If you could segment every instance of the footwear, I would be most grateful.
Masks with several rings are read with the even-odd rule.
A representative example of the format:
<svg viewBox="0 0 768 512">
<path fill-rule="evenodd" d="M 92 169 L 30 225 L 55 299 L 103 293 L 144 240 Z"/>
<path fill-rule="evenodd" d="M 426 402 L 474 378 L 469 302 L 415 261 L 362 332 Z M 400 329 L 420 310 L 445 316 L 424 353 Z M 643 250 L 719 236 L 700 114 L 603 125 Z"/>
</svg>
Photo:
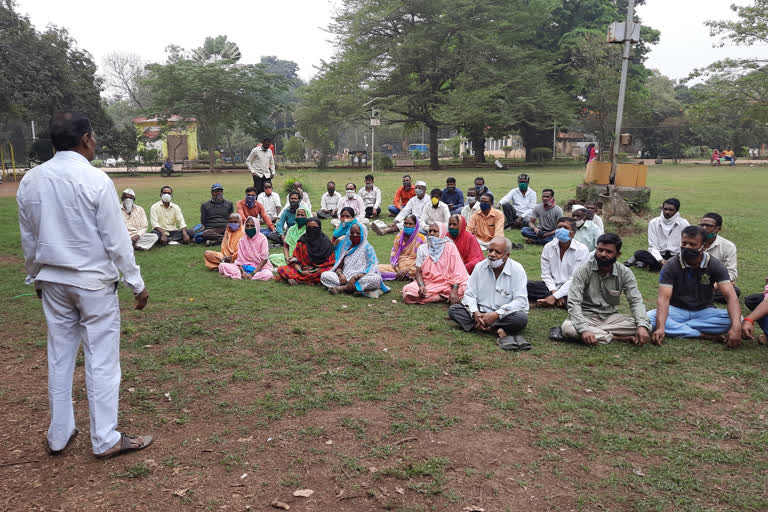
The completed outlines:
<svg viewBox="0 0 768 512">
<path fill-rule="evenodd" d="M 633 256 L 628 259 L 628 260 L 624 262 L 624 264 L 626 267 L 630 267 L 638 263 L 634 256 Z"/>
<path fill-rule="evenodd" d="M 56 456 L 61 454 L 65 450 L 66 450 L 75 438 L 79 434 L 79 430 L 75 429 L 63 449 L 57 450 L 53 450 L 50 446 L 46 437 L 44 440 L 44 444 L 46 451 L 49 456 Z"/>
<path fill-rule="evenodd" d="M 151 445 L 153 441 L 153 435 L 133 436 L 121 433 L 119 444 L 112 448 L 101 454 L 96 454 L 95 457 L 99 459 L 107 459 L 127 453 L 142 450 Z"/>
<path fill-rule="evenodd" d="M 385 234 L 383 229 L 376 223 L 370 223 L 370 226 L 376 234 L 382 236 Z"/>
<path fill-rule="evenodd" d="M 524 249 L 525 246 L 522 244 L 513 242 L 511 245 L 511 249 L 514 250 L 520 250 Z"/>
<path fill-rule="evenodd" d="M 549 331 L 549 339 L 556 342 L 563 341 L 565 339 L 562 333 L 561 327 L 552 327 Z"/>
<path fill-rule="evenodd" d="M 635 264 L 635 266 L 642 269 L 642 268 L 646 268 L 647 266 L 646 264 L 640 261 L 637 261 Z"/>
<path fill-rule="evenodd" d="M 525 339 L 522 335 L 517 334 L 515 335 L 508 335 L 502 338 L 497 338 L 496 342 L 498 346 L 504 350 L 515 351 L 523 351 L 528 350 L 532 347 Z"/>
</svg>

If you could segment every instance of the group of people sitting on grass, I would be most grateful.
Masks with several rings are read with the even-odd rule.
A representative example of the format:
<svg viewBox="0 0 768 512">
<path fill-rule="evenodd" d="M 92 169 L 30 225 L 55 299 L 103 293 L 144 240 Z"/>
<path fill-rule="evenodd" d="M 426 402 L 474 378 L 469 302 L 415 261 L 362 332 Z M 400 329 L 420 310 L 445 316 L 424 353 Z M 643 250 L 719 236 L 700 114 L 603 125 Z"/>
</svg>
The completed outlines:
<svg viewBox="0 0 768 512">
<path fill-rule="evenodd" d="M 136 249 L 196 240 L 207 245 L 221 244 L 220 250 L 206 250 L 203 256 L 205 266 L 233 279 L 280 280 L 290 284 L 324 285 L 332 294 L 345 293 L 375 297 L 389 291 L 386 281 L 408 281 L 401 293 L 406 304 L 449 302 L 449 317 L 463 329 L 494 333 L 502 349 L 525 350 L 531 347 L 522 336 L 530 307 L 560 307 L 569 311 L 562 325 L 549 330 L 551 340 L 576 340 L 593 346 L 617 339 L 660 344 L 664 337 L 709 337 L 737 347 L 743 337 L 753 337 L 752 323 L 758 320 L 763 331 L 758 340 L 765 345 L 768 328 L 768 292 L 747 297 L 746 304 L 753 312 L 742 321 L 739 302 L 740 291 L 734 284 L 737 277 L 736 245 L 719 235 L 724 219 L 715 212 L 705 214 L 695 227 L 679 215 L 680 201 L 673 197 L 664 201 L 660 215 L 648 223 L 648 250 L 638 250 L 621 265 L 622 240 L 614 233 L 605 233 L 596 205 L 573 205 L 568 217 L 556 203 L 554 189 L 543 189 L 540 204 L 526 174 L 517 176 L 518 185 L 497 202 L 480 177 L 465 196 L 450 176 L 444 189 L 433 189 L 427 199 L 427 185 L 406 175 L 388 210 L 395 220 L 388 224 L 378 219 L 382 195 L 369 174 L 359 194 L 354 183 L 346 184 L 343 198 L 335 189 L 335 182 L 329 182 L 316 213 L 298 181 L 290 193 L 285 209 L 268 181 L 259 197 L 251 186 L 236 205 L 224 199 L 220 184 L 211 186 L 211 199 L 201 205 L 201 224 L 188 230 L 181 210 L 172 200 L 172 188 L 162 187 L 160 200 L 149 209 L 152 231 L 132 189 L 123 190 L 123 217 Z M 516 245 L 504 236 L 504 229 L 520 228 L 525 243 L 543 246 L 541 256 L 541 280 L 529 280 L 522 266 L 509 257 Z M 631 266 L 660 272 L 657 308 L 647 313 Z M 395 234 L 388 263 L 380 263 L 369 239 L 369 227 L 379 235 Z M 625 295 L 632 314 L 620 314 L 618 310 L 621 294 Z M 322 230 L 323 219 L 329 219 L 334 228 L 330 238 Z M 281 246 L 282 252 L 269 255 L 270 241 Z M 713 302 L 726 303 L 726 310 L 714 307 Z"/>
</svg>

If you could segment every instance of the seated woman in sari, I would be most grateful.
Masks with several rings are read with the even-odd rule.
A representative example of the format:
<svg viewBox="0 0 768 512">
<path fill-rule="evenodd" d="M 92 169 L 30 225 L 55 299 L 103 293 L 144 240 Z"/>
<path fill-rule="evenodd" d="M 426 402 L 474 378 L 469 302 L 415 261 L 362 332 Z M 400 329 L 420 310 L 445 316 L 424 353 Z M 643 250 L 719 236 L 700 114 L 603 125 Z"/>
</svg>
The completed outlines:
<svg viewBox="0 0 768 512">
<path fill-rule="evenodd" d="M 228 218 L 228 225 L 223 238 L 221 246 L 221 252 L 209 250 L 204 252 L 204 263 L 207 268 L 211 270 L 217 270 L 221 262 L 230 263 L 236 259 L 238 243 L 244 233 L 244 230 L 240 216 L 236 213 L 231 213 Z"/>
<path fill-rule="evenodd" d="M 322 232 L 321 221 L 318 217 L 313 217 L 308 220 L 305 233 L 297 242 L 292 257 L 288 260 L 287 265 L 278 267 L 277 271 L 279 279 L 285 280 L 289 285 L 304 284 L 314 285 L 320 282 L 320 278 L 322 273 L 331 269 L 335 262 L 334 247 L 330 239 Z"/>
<path fill-rule="evenodd" d="M 378 269 L 378 261 L 374 249 L 367 240 L 368 229 L 356 222 L 349 229 L 348 235 L 337 245 L 338 255 L 332 270 L 321 273 L 321 283 L 328 288 L 331 293 L 353 293 L 357 295 L 364 295 L 375 298 L 390 290 L 384 283 Z"/>
<path fill-rule="evenodd" d="M 305 234 L 308 218 L 310 215 L 310 209 L 302 202 L 295 212 L 295 224 L 289 227 L 284 237 L 283 252 L 270 255 L 269 259 L 272 264 L 276 266 L 284 266 L 293 253 L 299 238 Z"/>
<path fill-rule="evenodd" d="M 417 249 L 426 241 L 426 237 L 419 232 L 419 222 L 417 216 L 410 214 L 403 221 L 404 228 L 395 237 L 390 259 L 390 264 L 380 264 L 379 268 L 384 280 L 408 280 L 413 279 L 415 270 L 416 254 Z"/>
<path fill-rule="evenodd" d="M 475 236 L 467 231 L 467 223 L 465 218 L 460 215 L 453 215 L 449 218 L 448 227 L 448 233 L 450 238 L 455 244 L 464 263 L 467 273 L 471 274 L 474 269 L 475 265 L 485 259 L 481 248 Z"/>
<path fill-rule="evenodd" d="M 444 223 L 433 222 L 429 224 L 427 243 L 419 247 L 417 254 L 415 274 L 415 280 L 404 287 L 402 291 L 404 303 L 421 304 L 444 301 L 452 305 L 460 303 L 463 297 L 469 277 L 458 250 L 452 241 L 446 237 L 447 229 Z"/>
<path fill-rule="evenodd" d="M 248 217 L 245 223 L 245 233 L 238 243 L 237 256 L 233 263 L 219 263 L 218 271 L 222 275 L 233 279 L 268 280 L 273 279 L 272 266 L 268 258 L 268 240 L 260 231 L 258 218 Z"/>
<path fill-rule="evenodd" d="M 343 207 L 339 214 L 340 225 L 335 228 L 330 241 L 338 247 L 338 243 L 347 236 L 352 225 L 358 222 L 356 221 L 354 208 L 348 207 Z"/>
</svg>

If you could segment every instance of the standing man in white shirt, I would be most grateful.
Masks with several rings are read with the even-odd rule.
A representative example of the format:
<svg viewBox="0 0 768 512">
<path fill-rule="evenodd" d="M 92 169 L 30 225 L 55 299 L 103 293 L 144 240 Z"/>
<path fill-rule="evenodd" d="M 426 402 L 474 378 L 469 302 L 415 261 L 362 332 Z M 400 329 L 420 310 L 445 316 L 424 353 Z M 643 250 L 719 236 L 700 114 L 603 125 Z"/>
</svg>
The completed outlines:
<svg viewBox="0 0 768 512">
<path fill-rule="evenodd" d="M 537 193 L 529 188 L 530 176 L 526 174 L 520 174 L 518 177 L 518 186 L 505 195 L 500 201 L 499 204 L 505 216 L 505 229 L 520 228 L 528 225 L 528 220 L 532 212 L 533 208 L 537 203 Z"/>
<path fill-rule="evenodd" d="M 402 229 L 403 221 L 407 216 L 412 214 L 420 219 L 425 208 L 431 204 L 430 198 L 426 194 L 426 183 L 423 181 L 417 181 L 414 185 L 415 192 L 415 196 L 410 199 L 397 215 L 393 223 L 388 226 L 379 220 L 372 222 L 371 226 L 378 235 L 384 235 L 390 233 L 396 233 Z"/>
<path fill-rule="evenodd" d="M 275 160 L 273 152 L 271 148 L 271 139 L 268 137 L 264 137 L 261 143 L 254 148 L 246 159 L 246 163 L 252 175 L 254 187 L 256 188 L 258 193 L 264 192 L 264 183 L 275 176 Z"/>
<path fill-rule="evenodd" d="M 526 290 L 527 276 L 521 264 L 509 258 L 512 245 L 510 241 L 503 237 L 495 237 L 488 245 L 488 257 L 476 265 L 470 277 L 461 303 L 450 306 L 448 313 L 449 318 L 458 324 L 465 332 L 476 331 L 497 334 L 497 344 L 503 349 L 520 351 L 529 350 L 531 346 L 520 333 L 527 324 L 529 307 Z"/>
<path fill-rule="evenodd" d="M 276 225 L 282 209 L 280 197 L 278 193 L 273 191 L 273 186 L 271 181 L 268 180 L 264 182 L 264 191 L 258 194 L 257 201 L 263 205 L 272 223 Z"/>
<path fill-rule="evenodd" d="M 374 185 L 374 176 L 369 174 L 365 176 L 365 185 L 359 194 L 363 200 L 365 207 L 365 219 L 373 219 L 378 218 L 381 212 L 381 190 Z"/>
<path fill-rule="evenodd" d="M 648 250 L 637 250 L 632 257 L 623 264 L 627 266 L 635 265 L 641 268 L 647 268 L 651 271 L 658 272 L 667 261 L 680 254 L 682 230 L 689 225 L 688 221 L 679 215 L 680 201 L 676 198 L 669 198 L 663 202 L 661 214 L 649 222 L 648 229 Z"/>
<path fill-rule="evenodd" d="M 321 196 L 321 208 L 317 213 L 317 217 L 324 219 L 330 219 L 338 217 L 339 209 L 339 203 L 342 199 L 342 196 L 336 190 L 336 183 L 330 180 L 327 184 L 327 192 Z"/>
<path fill-rule="evenodd" d="M 722 217 L 718 214 L 714 212 L 709 212 L 702 217 L 699 224 L 706 234 L 703 247 L 703 251 L 721 262 L 727 269 L 736 296 L 740 297 L 740 289 L 734 285 L 738 275 L 737 249 L 734 243 L 719 235 L 722 229 Z M 714 284 L 715 289 L 713 298 L 713 302 L 726 303 L 725 298 L 720 291 L 717 283 Z"/>
<path fill-rule="evenodd" d="M 47 435 L 46 449 L 51 456 L 61 453 L 77 434 L 72 398 L 73 373 L 80 342 L 84 343 L 85 368 L 90 417 L 90 434 L 93 453 L 102 458 L 142 449 L 152 444 L 152 436 L 130 436 L 117 431 L 119 389 L 121 377 L 119 354 L 120 332 L 120 315 L 117 290 L 121 272 L 123 282 L 134 292 L 137 310 L 143 309 L 148 301 L 148 293 L 135 260 L 130 238 L 126 233 L 114 184 L 106 174 L 90 165 L 95 153 L 96 144 L 90 120 L 75 111 L 54 114 L 49 126 L 49 134 L 56 152 L 52 159 L 28 172 L 21 181 L 17 194 L 21 239 L 28 275 L 25 282 L 34 284 L 42 305 L 48 327 L 48 389 L 51 420 Z M 44 208 L 55 196 L 60 215 L 45 215 Z"/>
<path fill-rule="evenodd" d="M 562 217 L 558 220 L 554 239 L 544 246 L 541 257 L 541 273 L 542 281 L 531 281 L 527 284 L 529 302 L 534 302 L 541 307 L 565 307 L 567 303 L 567 297 L 573 276 L 576 270 L 588 261 L 590 252 L 586 246 L 573 238 L 575 234 L 575 224 L 573 219 L 568 217 Z"/>
</svg>

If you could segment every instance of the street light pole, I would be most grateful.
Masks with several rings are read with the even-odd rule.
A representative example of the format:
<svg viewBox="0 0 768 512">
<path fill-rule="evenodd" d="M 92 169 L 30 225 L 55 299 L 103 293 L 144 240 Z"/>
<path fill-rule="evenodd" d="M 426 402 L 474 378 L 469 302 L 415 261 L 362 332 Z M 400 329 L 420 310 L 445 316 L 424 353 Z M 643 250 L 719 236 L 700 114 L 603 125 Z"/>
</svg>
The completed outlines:
<svg viewBox="0 0 768 512">
<path fill-rule="evenodd" d="M 375 168 L 375 137 L 374 139 L 375 131 L 375 126 L 373 123 L 375 112 L 375 110 L 372 106 L 371 111 L 371 132 L 372 130 L 371 139 L 371 174 L 374 174 Z"/>
<path fill-rule="evenodd" d="M 628 0 L 628 7 L 624 33 L 623 38 L 623 51 L 619 93 L 617 108 L 615 131 L 614 135 L 611 168 L 610 182 L 613 183 L 616 175 L 621 132 L 626 91 L 626 87 L 628 68 L 631 46 L 631 39 L 634 22 L 634 16 L 635 0 Z"/>
</svg>

